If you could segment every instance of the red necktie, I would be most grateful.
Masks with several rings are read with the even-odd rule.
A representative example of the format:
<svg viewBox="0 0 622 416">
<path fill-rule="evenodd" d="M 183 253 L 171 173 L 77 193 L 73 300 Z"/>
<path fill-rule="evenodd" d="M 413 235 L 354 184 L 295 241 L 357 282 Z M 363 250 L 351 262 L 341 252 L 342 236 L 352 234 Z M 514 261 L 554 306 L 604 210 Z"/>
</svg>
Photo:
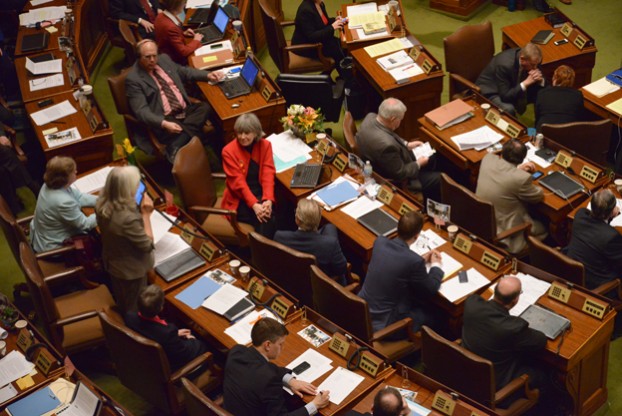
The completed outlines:
<svg viewBox="0 0 622 416">
<path fill-rule="evenodd" d="M 155 14 L 148 0 L 140 0 L 141 5 L 147 15 L 148 19 L 151 23 L 155 23 Z"/>
</svg>

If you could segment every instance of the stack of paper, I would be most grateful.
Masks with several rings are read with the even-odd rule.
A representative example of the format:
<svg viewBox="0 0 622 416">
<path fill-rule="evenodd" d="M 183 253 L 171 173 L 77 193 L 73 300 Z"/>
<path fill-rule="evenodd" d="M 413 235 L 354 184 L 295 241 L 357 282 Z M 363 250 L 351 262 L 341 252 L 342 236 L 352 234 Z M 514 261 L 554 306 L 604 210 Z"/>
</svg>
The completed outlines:
<svg viewBox="0 0 622 416">
<path fill-rule="evenodd" d="M 26 69 L 34 75 L 62 73 L 62 59 L 56 59 L 48 60 L 41 62 L 34 62 L 26 56 Z"/>
<path fill-rule="evenodd" d="M 324 380 L 317 389 L 319 391 L 330 391 L 330 402 L 339 405 L 364 379 L 364 377 L 342 367 L 338 367 L 335 371 Z"/>
<path fill-rule="evenodd" d="M 469 149 L 482 150 L 502 140 L 504 135 L 498 133 L 488 126 L 486 125 L 466 133 L 451 137 L 451 139 L 458 147 L 460 151 Z"/>
<path fill-rule="evenodd" d="M 539 149 L 535 147 L 532 143 L 528 142 L 526 144 L 527 150 L 527 154 L 523 162 L 528 162 L 530 161 L 538 165 L 543 168 L 547 168 L 552 164 L 536 154 Z"/>
<path fill-rule="evenodd" d="M 400 50 L 396 52 L 382 57 L 377 59 L 377 63 L 384 69 L 388 71 L 395 68 L 414 63 L 413 59 L 407 54 L 405 50 Z"/>
<path fill-rule="evenodd" d="M 424 114 L 425 118 L 437 128 L 437 129 L 442 130 L 459 123 L 473 116 L 473 107 L 461 100 L 462 99 L 457 99 Z"/>
<path fill-rule="evenodd" d="M 190 246 L 182 239 L 180 235 L 168 232 L 165 232 L 155 244 L 154 257 L 154 266 L 157 266 L 166 260 L 184 251 Z"/>
<path fill-rule="evenodd" d="M 341 211 L 345 213 L 355 219 L 372 211 L 375 209 L 380 208 L 383 204 L 378 200 L 372 200 L 366 196 L 362 196 L 364 197 L 359 198 L 351 203 L 341 208 Z"/>
<path fill-rule="evenodd" d="M 616 91 L 620 89 L 620 87 L 612 83 L 605 78 L 607 77 L 604 77 L 583 87 L 585 90 L 599 98 L 609 94 Z"/>
<path fill-rule="evenodd" d="M 436 149 L 432 148 L 429 142 L 426 142 L 421 145 L 416 147 L 412 150 L 416 158 L 425 157 L 429 158 L 430 157 L 436 153 Z"/>
<path fill-rule="evenodd" d="M 533 304 L 544 294 L 550 289 L 550 283 L 539 279 L 527 274 L 525 274 L 520 272 L 515 275 L 521 282 L 522 292 L 516 305 L 509 311 L 512 316 L 519 316 L 528 307 Z M 496 284 L 490 287 L 494 291 Z"/>
<path fill-rule="evenodd" d="M 110 166 L 106 166 L 80 178 L 75 181 L 72 186 L 79 190 L 80 192 L 85 193 L 93 193 L 98 191 L 103 188 L 107 177 L 109 172 L 114 168 Z"/>
<path fill-rule="evenodd" d="M 300 364 L 304 362 L 311 364 L 309 368 L 296 376 L 296 379 L 311 383 L 321 376 L 329 371 L 333 368 L 331 364 L 332 360 L 311 348 L 310 348 L 303 353 L 287 365 L 286 368 L 293 369 Z M 332 397 L 332 390 L 331 395 Z"/>
<path fill-rule="evenodd" d="M 300 163 L 303 163 L 307 160 L 311 159 L 310 153 L 312 150 L 308 145 L 294 135 L 290 130 L 287 130 L 278 134 L 271 134 L 267 139 L 272 145 L 273 156 L 277 174 L 278 173 L 282 172 Z"/>
<path fill-rule="evenodd" d="M 31 117 L 37 126 L 41 126 L 46 124 L 57 120 L 66 116 L 77 112 L 76 108 L 68 101 L 70 100 L 66 100 L 60 103 L 46 108 L 46 109 L 30 114 Z"/>
<path fill-rule="evenodd" d="M 34 363 L 27 361 L 23 354 L 17 350 L 13 350 L 0 360 L 0 386 L 3 386 L 29 374 L 35 367 Z"/>
<path fill-rule="evenodd" d="M 29 81 L 29 88 L 31 92 L 64 85 L 64 79 L 63 74 L 55 74 L 44 77 L 33 79 Z"/>
<path fill-rule="evenodd" d="M 441 252 L 441 263 L 440 267 L 444 273 L 443 277 L 443 281 L 445 281 L 451 277 L 463 268 L 463 265 L 455 259 L 445 252 Z M 426 264 L 426 270 L 429 272 L 431 268 L 431 264 Z"/>
<path fill-rule="evenodd" d="M 430 251 L 433 250 L 446 243 L 447 241 L 430 229 L 422 231 L 417 239 L 410 247 L 410 249 L 421 256 Z"/>
<path fill-rule="evenodd" d="M 398 38 L 393 38 L 393 39 L 368 46 L 363 49 L 368 53 L 370 57 L 374 58 L 378 56 L 383 55 L 400 50 L 405 48 L 402 42 Z"/>
<path fill-rule="evenodd" d="M 622 98 L 611 103 L 606 106 L 607 108 L 622 116 Z"/>
<path fill-rule="evenodd" d="M 248 296 L 248 293 L 244 290 L 230 284 L 225 284 L 203 302 L 202 306 L 219 314 L 223 315 L 230 309 L 243 299 Z"/>
<path fill-rule="evenodd" d="M 439 292 L 452 303 L 472 293 L 490 283 L 488 279 L 475 269 L 472 268 L 467 271 L 468 282 L 464 283 L 460 283 L 459 278 L 455 277 L 445 281 L 441 285 Z"/>
<path fill-rule="evenodd" d="M 20 26 L 34 26 L 37 22 L 51 21 L 55 21 L 64 17 L 67 10 L 67 6 L 51 6 L 35 9 L 29 10 L 28 12 L 20 14 L 19 16 Z"/>
</svg>

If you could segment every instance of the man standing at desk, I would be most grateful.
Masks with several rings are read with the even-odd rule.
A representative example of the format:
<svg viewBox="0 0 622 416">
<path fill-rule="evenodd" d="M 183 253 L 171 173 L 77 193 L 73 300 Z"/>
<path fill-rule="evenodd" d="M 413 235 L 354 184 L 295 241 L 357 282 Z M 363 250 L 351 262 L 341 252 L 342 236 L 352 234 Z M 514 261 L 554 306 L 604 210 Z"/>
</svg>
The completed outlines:
<svg viewBox="0 0 622 416">
<path fill-rule="evenodd" d="M 543 224 L 531 218 L 527 211 L 526 203 L 537 203 L 543 201 L 544 193 L 541 187 L 533 184 L 530 172 L 535 172 L 535 165 L 531 162 L 522 163 L 528 151 L 525 144 L 516 139 L 511 139 L 502 146 L 501 157 L 489 152 L 482 160 L 477 183 L 476 195 L 483 199 L 492 203 L 494 207 L 498 234 L 526 222 L 531 222 L 531 235 L 542 240 L 546 235 L 546 230 Z M 525 247 L 526 243 L 523 233 L 502 240 L 510 253 L 518 253 Z"/>
<path fill-rule="evenodd" d="M 203 127 L 211 112 L 211 108 L 206 102 L 196 103 L 191 103 L 183 85 L 186 81 L 207 81 L 218 82 L 223 76 L 222 72 L 208 72 L 179 65 L 175 63 L 166 55 L 158 55 L 158 48 L 156 42 L 150 39 L 146 39 L 139 42 L 136 47 L 137 61 L 129 72 L 126 79 L 126 91 L 129 104 L 137 119 L 146 124 L 154 133 L 160 142 L 166 145 L 167 160 L 172 164 L 178 149 L 187 144 L 193 136 L 201 136 Z"/>
<path fill-rule="evenodd" d="M 303 381 L 297 380 L 290 370 L 276 365 L 270 362 L 278 357 L 283 349 L 285 338 L 289 332 L 285 326 L 271 318 L 263 318 L 256 322 L 251 331 L 252 346 L 248 347 L 241 345 L 234 346 L 228 354 L 225 369 L 223 388 L 225 409 L 237 416 L 303 416 L 316 414 L 317 410 L 328 405 L 329 401 L 329 391 L 317 392 L 315 387 L 311 384 Z M 301 398 L 303 394 L 316 395 L 314 399 L 303 407 L 291 412 L 287 410 L 284 398 L 283 386 L 287 386 Z"/>
<path fill-rule="evenodd" d="M 440 200 L 440 173 L 424 169 L 430 160 L 426 157 L 415 158 L 413 149 L 423 144 L 419 141 L 407 142 L 395 133 L 404 118 L 407 108 L 400 100 L 393 98 L 387 98 L 379 106 L 378 114 L 370 113 L 364 119 L 357 133 L 356 138 L 363 159 L 369 160 L 378 173 L 388 179 L 395 181 L 407 181 L 408 189 L 413 192 L 423 192 L 425 197 Z"/>
<path fill-rule="evenodd" d="M 397 321 L 409 317 L 413 320 L 413 332 L 418 331 L 423 324 L 437 328 L 434 315 L 429 308 L 433 307 L 428 300 L 438 292 L 444 273 L 441 267 L 441 254 L 432 249 L 422 257 L 409 248 L 416 241 L 423 226 L 423 215 L 412 211 L 403 214 L 398 223 L 398 238 L 392 239 L 380 236 L 375 241 L 367 275 L 359 295 L 368 302 L 373 331 L 379 331 Z M 429 273 L 426 269 L 426 264 L 430 266 Z"/>
<path fill-rule="evenodd" d="M 481 93 L 498 107 L 514 116 L 518 113 L 524 114 L 527 103 L 535 103 L 538 91 L 545 86 L 545 80 L 539 66 L 542 60 L 542 52 L 536 44 L 528 43 L 525 47 L 508 49 L 496 55 L 477 78 L 476 83 L 481 89 Z"/>
</svg>

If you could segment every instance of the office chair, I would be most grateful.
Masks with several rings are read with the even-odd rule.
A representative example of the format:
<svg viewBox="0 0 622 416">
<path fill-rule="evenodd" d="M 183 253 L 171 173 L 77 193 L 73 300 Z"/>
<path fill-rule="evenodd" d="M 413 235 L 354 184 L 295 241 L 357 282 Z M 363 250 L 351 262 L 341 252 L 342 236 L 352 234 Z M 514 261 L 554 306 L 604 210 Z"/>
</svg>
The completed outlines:
<svg viewBox="0 0 622 416">
<path fill-rule="evenodd" d="M 233 245 L 243 247 L 249 246 L 248 234 L 254 230 L 253 225 L 237 222 L 237 212 L 220 208 L 222 197 L 218 197 L 214 180 L 224 181 L 226 177 L 224 173 L 212 173 L 206 151 L 198 137 L 193 137 L 190 142 L 179 150 L 173 163 L 172 174 L 179 190 L 181 199 L 184 207 L 202 227 L 205 231 L 213 235 L 226 245 Z"/>
<path fill-rule="evenodd" d="M 539 396 L 539 390 L 528 388 L 528 375 L 524 374 L 516 378 L 500 390 L 496 391 L 495 377 L 493 363 L 442 337 L 427 326 L 422 326 L 422 361 L 425 374 L 455 391 L 472 399 L 488 407 L 501 416 L 520 415 L 535 405 Z M 506 408 L 500 408 L 499 404 L 514 396 L 516 394 L 521 394 Z"/>
<path fill-rule="evenodd" d="M 478 92 L 480 89 L 475 83 L 480 74 L 494 56 L 494 40 L 491 23 L 488 21 L 481 24 L 463 26 L 452 34 L 443 39 L 446 67 L 446 69 L 449 74 L 449 96 L 453 98 L 456 95 L 470 89 Z"/>
<path fill-rule="evenodd" d="M 360 157 L 360 153 L 356 139 L 357 130 L 356 126 L 355 121 L 350 111 L 346 110 L 344 115 L 343 128 L 343 132 L 345 141 L 350 149 L 353 153 Z"/>
<path fill-rule="evenodd" d="M 101 2 L 103 14 L 105 21 L 105 28 L 108 39 L 112 46 L 120 47 L 125 49 L 126 53 L 126 60 L 127 58 L 130 65 L 133 60 L 130 62 L 127 53 L 126 44 L 124 39 L 119 29 L 119 21 L 110 17 L 109 4 L 109 0 L 102 0 Z M 134 53 L 132 50 L 131 56 L 134 57 Z"/>
<path fill-rule="evenodd" d="M 607 162 L 607 155 L 610 146 L 612 123 L 608 118 L 607 120 L 588 122 L 576 122 L 556 125 L 548 124 L 544 124 L 540 127 L 543 135 L 564 146 L 595 163 L 606 166 Z"/>
<path fill-rule="evenodd" d="M 259 5 L 261 10 L 261 14 L 270 56 L 277 67 L 280 73 L 299 73 L 320 72 L 329 74 L 336 63 L 330 58 L 324 56 L 322 52 L 322 43 L 292 45 L 285 39 L 283 27 L 295 25 L 293 21 L 279 21 L 277 14 L 272 8 L 268 0 L 259 0 Z M 294 51 L 303 51 L 306 50 L 316 50 L 318 58 L 316 59 L 306 57 L 295 54 Z"/>
<path fill-rule="evenodd" d="M 231 413 L 225 410 L 208 397 L 194 384 L 185 377 L 181 377 L 181 381 L 185 398 L 186 410 L 188 416 L 233 416 Z"/>
<path fill-rule="evenodd" d="M 313 308 L 325 317 L 352 334 L 370 345 L 390 362 L 396 361 L 418 350 L 420 341 L 412 330 L 412 318 L 406 318 L 396 322 L 379 331 L 373 332 L 371 323 L 371 319 L 367 302 L 330 278 L 315 265 L 310 265 L 310 274 L 313 297 Z M 402 339 L 394 339 L 401 334 L 404 334 Z"/>
<path fill-rule="evenodd" d="M 340 117 L 344 98 L 344 89 L 345 81 L 341 78 L 335 83 L 328 74 L 312 75 L 288 74 L 279 74 L 276 79 L 286 101 L 286 105 L 298 104 L 314 108 L 321 108 L 327 122 L 338 122 Z"/>
<path fill-rule="evenodd" d="M 124 20 L 118 20 L 118 27 L 117 31 L 120 35 L 122 39 L 122 43 L 121 47 L 123 47 L 125 51 L 126 61 L 127 65 L 132 65 L 136 59 L 136 45 L 142 38 L 139 33 L 138 28 L 138 24 Z"/>
</svg>

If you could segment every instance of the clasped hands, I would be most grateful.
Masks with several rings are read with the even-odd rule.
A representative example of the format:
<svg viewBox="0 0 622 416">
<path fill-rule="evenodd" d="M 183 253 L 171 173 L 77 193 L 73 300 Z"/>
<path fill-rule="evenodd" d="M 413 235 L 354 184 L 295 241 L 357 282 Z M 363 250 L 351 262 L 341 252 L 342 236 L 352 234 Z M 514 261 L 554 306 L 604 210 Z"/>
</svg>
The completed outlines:
<svg viewBox="0 0 622 416">
<path fill-rule="evenodd" d="M 312 401 L 318 409 L 322 408 L 327 406 L 329 402 L 329 391 L 322 391 L 318 392 L 316 387 L 310 383 L 292 378 L 289 382 L 289 386 L 292 391 L 297 395 L 302 398 L 303 394 L 314 395 L 315 397 Z"/>
<path fill-rule="evenodd" d="M 252 208 L 257 218 L 260 223 L 264 223 L 268 221 L 272 215 L 272 201 L 268 200 L 262 202 L 258 202 L 253 205 Z"/>
<path fill-rule="evenodd" d="M 542 82 L 544 78 L 543 77 L 541 70 L 536 68 L 529 71 L 528 75 L 524 82 L 526 87 L 527 86 L 537 83 Z"/>
<path fill-rule="evenodd" d="M 436 263 L 440 264 L 442 263 L 442 259 L 441 254 L 439 251 L 435 250 L 430 250 L 422 256 L 426 263 L 427 264 Z"/>
</svg>

